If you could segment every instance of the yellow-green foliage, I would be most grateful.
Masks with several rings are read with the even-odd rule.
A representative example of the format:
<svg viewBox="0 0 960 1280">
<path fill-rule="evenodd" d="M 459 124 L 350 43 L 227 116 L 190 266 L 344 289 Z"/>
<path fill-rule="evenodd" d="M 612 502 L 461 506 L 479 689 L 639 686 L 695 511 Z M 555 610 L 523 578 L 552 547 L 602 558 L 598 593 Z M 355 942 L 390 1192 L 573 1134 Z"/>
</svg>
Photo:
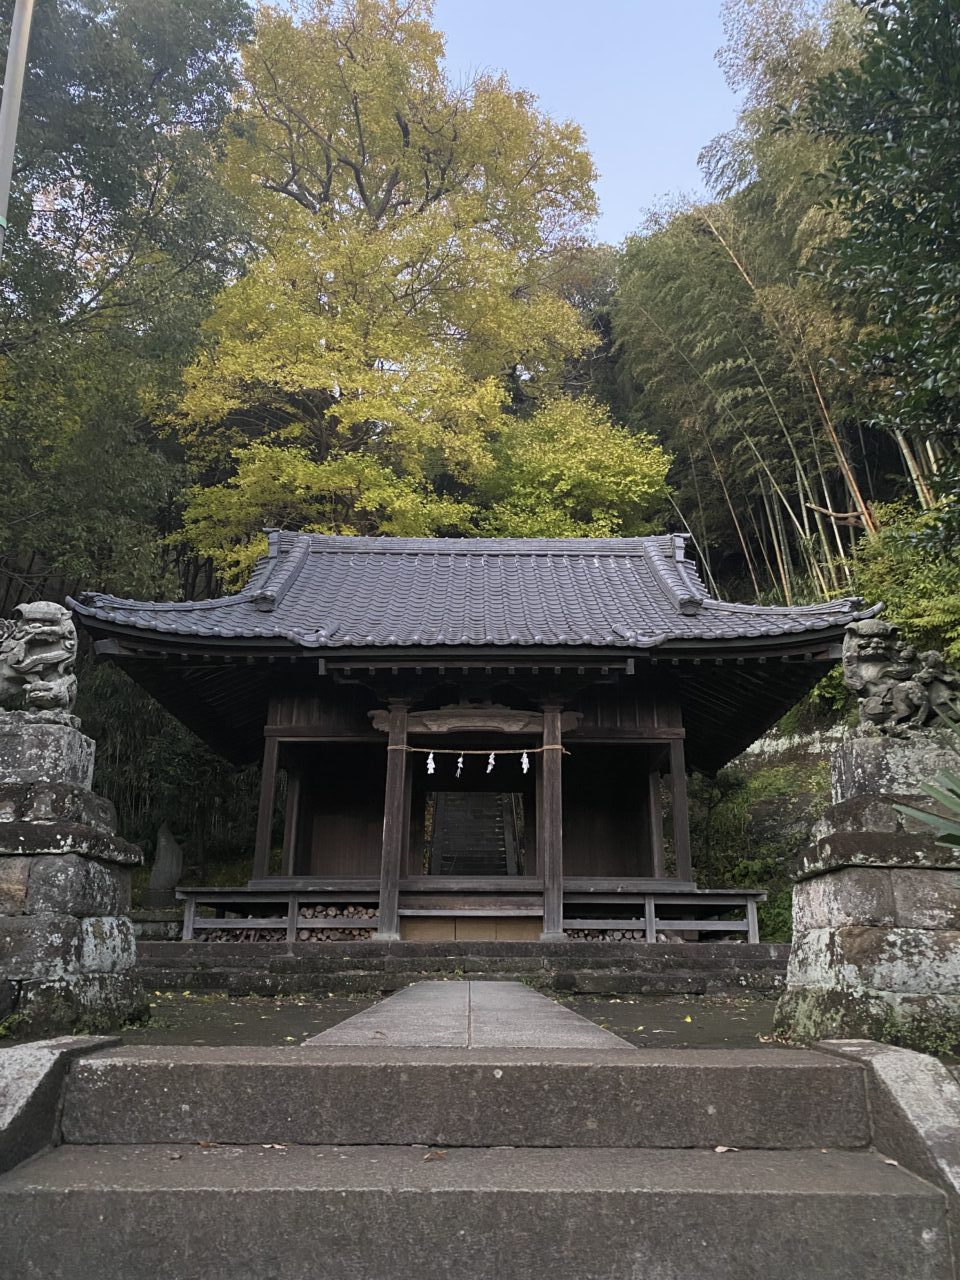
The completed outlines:
<svg viewBox="0 0 960 1280">
<path fill-rule="evenodd" d="M 566 372 L 598 339 L 560 289 L 549 255 L 577 234 L 595 211 L 592 164 L 579 126 L 545 117 L 530 94 L 514 90 L 500 77 L 480 76 L 463 88 L 449 83 L 442 68 L 442 35 L 431 27 L 429 0 L 316 0 L 291 12 L 263 9 L 243 59 L 244 93 L 224 163 L 225 180 L 246 211 L 253 249 L 244 274 L 221 291 L 207 324 L 204 349 L 188 372 L 177 430 L 199 483 L 188 495 L 184 526 L 190 544 L 236 582 L 261 550 L 264 524 L 344 534 L 609 534 L 646 531 L 665 496 L 669 459 L 651 439 L 621 430 L 595 401 L 564 394 Z"/>
<path fill-rule="evenodd" d="M 492 503 L 481 519 L 482 530 L 497 536 L 602 536 L 638 535 L 651 531 L 650 517 L 662 502 L 671 459 L 650 436 L 632 434 L 612 424 L 608 410 L 593 401 L 560 397 L 550 400 L 529 418 L 509 418 L 493 451 L 498 464 L 481 490 Z"/>
<path fill-rule="evenodd" d="M 956 547 L 939 542 L 934 535 L 940 512 L 917 513 L 903 503 L 879 508 L 880 532 L 877 538 L 859 546 L 855 582 L 858 592 L 871 602 L 883 602 L 885 618 L 901 627 L 905 635 L 919 647 L 940 649 L 953 664 L 960 663 L 960 559 Z"/>
<path fill-rule="evenodd" d="M 184 518 L 191 543 L 202 555 L 211 555 L 231 583 L 242 582 L 265 547 L 262 527 L 269 525 L 336 534 L 543 536 L 609 536 L 643 534 L 665 493 L 669 456 L 647 436 L 635 436 L 612 424 L 605 408 L 591 401 L 557 397 L 526 419 L 502 415 L 471 466 L 461 464 L 461 497 L 438 495 L 421 467 L 402 475 L 368 453 L 337 453 L 318 463 L 304 447 L 258 442 L 236 452 L 236 472 L 223 484 L 194 489 Z"/>
</svg>

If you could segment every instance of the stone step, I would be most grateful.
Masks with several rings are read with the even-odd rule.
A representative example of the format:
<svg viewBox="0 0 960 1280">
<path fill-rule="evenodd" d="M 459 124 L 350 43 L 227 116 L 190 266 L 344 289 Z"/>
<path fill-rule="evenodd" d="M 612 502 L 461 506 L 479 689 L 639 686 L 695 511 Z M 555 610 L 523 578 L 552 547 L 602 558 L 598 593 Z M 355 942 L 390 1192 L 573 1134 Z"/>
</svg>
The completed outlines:
<svg viewBox="0 0 960 1280">
<path fill-rule="evenodd" d="M 178 1142 L 362 1144 L 373 1143 L 531 1147 L 623 1147 L 858 1148 L 870 1142 L 861 1066 L 814 1051 L 767 1048 L 744 1050 L 640 1050 L 623 1043 L 622 1048 L 425 1048 L 361 1045 L 301 1047 L 129 1047 L 109 1050 L 74 1063 L 67 1079 L 62 1124 L 67 1143 L 129 1143 Z"/>
<path fill-rule="evenodd" d="M 147 988 L 268 994 L 322 991 L 380 992 L 393 990 L 432 974 L 520 978 L 527 974 L 545 988 L 565 992 L 734 995 L 782 990 L 789 947 L 781 944 L 572 942 L 554 943 L 508 942 L 385 942 L 203 943 L 149 942 L 138 944 L 138 969 Z"/>
<path fill-rule="evenodd" d="M 785 1275 L 800 1280 L 949 1280 L 950 1265 L 942 1194 L 871 1152 L 730 1152 L 623 1150 L 427 1150 L 408 1147 L 180 1146 L 63 1146 L 0 1177 L 0 1233 L 4 1241 L 5 1273 L 23 1280 L 154 1280 L 159 1275 L 191 1280 L 427 1280 L 463 1276 L 475 1280 L 518 1280 L 544 1274 L 556 1280 L 704 1280 L 762 1280 Z"/>
</svg>

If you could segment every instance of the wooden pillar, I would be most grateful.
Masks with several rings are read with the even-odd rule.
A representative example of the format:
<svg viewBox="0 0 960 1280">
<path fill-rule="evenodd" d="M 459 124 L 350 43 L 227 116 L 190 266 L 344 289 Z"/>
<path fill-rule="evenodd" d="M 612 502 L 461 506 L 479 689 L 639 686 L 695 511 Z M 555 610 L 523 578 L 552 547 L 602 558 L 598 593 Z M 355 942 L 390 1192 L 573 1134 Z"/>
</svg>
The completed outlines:
<svg viewBox="0 0 960 1280">
<path fill-rule="evenodd" d="M 287 791 L 283 839 L 283 876 L 294 876 L 296 872 L 297 849 L 299 836 L 299 821 L 302 773 L 300 769 L 293 770 L 287 767 Z"/>
<path fill-rule="evenodd" d="M 406 702 L 391 702 L 389 708 L 389 724 L 380 889 L 377 938 L 383 940 L 399 940 L 399 881 L 406 840 L 405 830 L 407 809 L 407 734 L 408 712 Z"/>
<path fill-rule="evenodd" d="M 544 872 L 543 843 L 543 825 L 542 821 L 543 809 L 543 754 L 536 754 L 534 758 L 535 782 L 535 875 L 542 880 Z"/>
<path fill-rule="evenodd" d="M 253 879 L 258 880 L 267 877 L 269 870 L 270 850 L 279 748 L 279 739 L 274 736 L 267 736 L 265 740 L 254 854 Z"/>
<path fill-rule="evenodd" d="M 550 705 L 543 708 L 542 799 L 538 827 L 540 831 L 543 865 L 543 896 L 544 908 L 542 941 L 560 940 L 564 937 L 563 926 L 562 805 L 562 758 L 561 715 L 559 706 Z"/>
<path fill-rule="evenodd" d="M 663 828 L 663 817 L 661 799 L 660 776 L 656 760 L 653 760 L 647 775 L 649 838 L 651 853 L 651 875 L 656 879 L 665 878 L 665 858 Z"/>
<path fill-rule="evenodd" d="M 401 857 L 401 875 L 422 875 L 422 866 L 411 867 L 412 812 L 413 770 L 408 767 L 405 772 L 403 812 L 403 843 Z"/>
<path fill-rule="evenodd" d="M 182 934 L 182 940 L 185 942 L 194 940 L 194 925 L 196 910 L 196 902 L 194 898 L 190 897 L 185 900 Z"/>
<path fill-rule="evenodd" d="M 670 744 L 670 777 L 672 801 L 675 857 L 677 878 L 682 881 L 691 881 L 692 873 L 688 805 L 683 739 L 674 737 Z"/>
<path fill-rule="evenodd" d="M 759 928 L 757 908 L 757 901 L 752 898 L 747 901 L 746 908 L 746 912 L 748 927 L 748 937 L 747 939 L 749 943 L 759 943 Z"/>
</svg>

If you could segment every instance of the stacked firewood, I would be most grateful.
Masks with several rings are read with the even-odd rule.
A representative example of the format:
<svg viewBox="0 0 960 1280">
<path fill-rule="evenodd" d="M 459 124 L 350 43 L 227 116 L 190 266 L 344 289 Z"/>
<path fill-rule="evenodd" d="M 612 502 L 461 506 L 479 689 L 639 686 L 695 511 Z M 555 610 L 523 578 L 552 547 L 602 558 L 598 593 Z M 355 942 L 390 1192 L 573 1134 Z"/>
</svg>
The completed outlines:
<svg viewBox="0 0 960 1280">
<path fill-rule="evenodd" d="M 565 933 L 567 938 L 571 940 L 610 941 L 633 941 L 642 942 L 646 940 L 645 930 L 617 929 L 566 929 Z"/>
<path fill-rule="evenodd" d="M 373 936 L 373 929 L 369 926 L 364 927 L 363 922 L 376 920 L 377 908 L 358 905 L 326 905 L 318 904 L 314 906 L 302 906 L 299 913 L 300 920 L 316 920 L 319 925 L 306 928 L 302 927 L 298 928 L 297 937 L 299 941 L 335 941 L 364 940 Z M 356 927 L 322 928 L 323 919 L 357 922 Z"/>
<path fill-rule="evenodd" d="M 296 940 L 311 942 L 364 940 L 374 937 L 375 928 L 369 923 L 377 919 L 377 908 L 358 905 L 326 905 L 318 904 L 301 906 L 298 919 L 318 922 L 307 927 L 298 927 Z M 259 926 L 252 919 L 248 927 L 226 929 L 210 928 L 197 931 L 196 938 L 200 940 L 235 943 L 285 941 L 287 929 L 274 926 Z M 323 920 L 350 921 L 349 927 L 323 928 Z"/>
<path fill-rule="evenodd" d="M 258 927 L 253 925 L 242 929 L 208 929 L 198 930 L 193 937 L 195 941 L 239 943 L 252 942 L 271 942 L 284 941 L 286 934 L 285 929 Z"/>
</svg>

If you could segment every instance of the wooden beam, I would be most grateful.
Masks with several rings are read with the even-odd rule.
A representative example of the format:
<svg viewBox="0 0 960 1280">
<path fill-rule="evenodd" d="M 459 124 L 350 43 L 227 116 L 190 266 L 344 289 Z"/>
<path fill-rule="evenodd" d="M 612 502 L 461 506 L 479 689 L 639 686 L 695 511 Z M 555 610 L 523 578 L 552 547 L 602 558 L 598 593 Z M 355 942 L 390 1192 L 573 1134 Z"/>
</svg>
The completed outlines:
<svg viewBox="0 0 960 1280">
<path fill-rule="evenodd" d="M 546 705 L 543 709 L 543 745 L 545 749 L 542 754 L 542 802 L 538 820 L 538 830 L 542 831 L 542 847 L 544 890 L 543 941 L 560 940 L 564 937 L 563 926 L 562 807 L 562 753 L 561 712 L 558 705 Z"/>
<path fill-rule="evenodd" d="M 405 835 L 407 756 L 406 752 L 408 707 L 407 702 L 391 702 L 389 710 L 388 751 L 385 796 L 377 938 L 381 940 L 399 940 L 399 887 L 401 866 L 406 839 Z"/>
<path fill-rule="evenodd" d="M 279 743 L 276 737 L 266 736 L 264 742 L 264 750 L 261 781 L 258 817 L 255 841 L 253 879 L 262 879 L 268 875 L 273 814 L 275 796 Z"/>
<path fill-rule="evenodd" d="M 677 879 L 687 882 L 692 878 L 688 802 L 683 740 L 674 739 L 670 744 L 670 779 L 672 799 L 675 858 Z"/>
</svg>

